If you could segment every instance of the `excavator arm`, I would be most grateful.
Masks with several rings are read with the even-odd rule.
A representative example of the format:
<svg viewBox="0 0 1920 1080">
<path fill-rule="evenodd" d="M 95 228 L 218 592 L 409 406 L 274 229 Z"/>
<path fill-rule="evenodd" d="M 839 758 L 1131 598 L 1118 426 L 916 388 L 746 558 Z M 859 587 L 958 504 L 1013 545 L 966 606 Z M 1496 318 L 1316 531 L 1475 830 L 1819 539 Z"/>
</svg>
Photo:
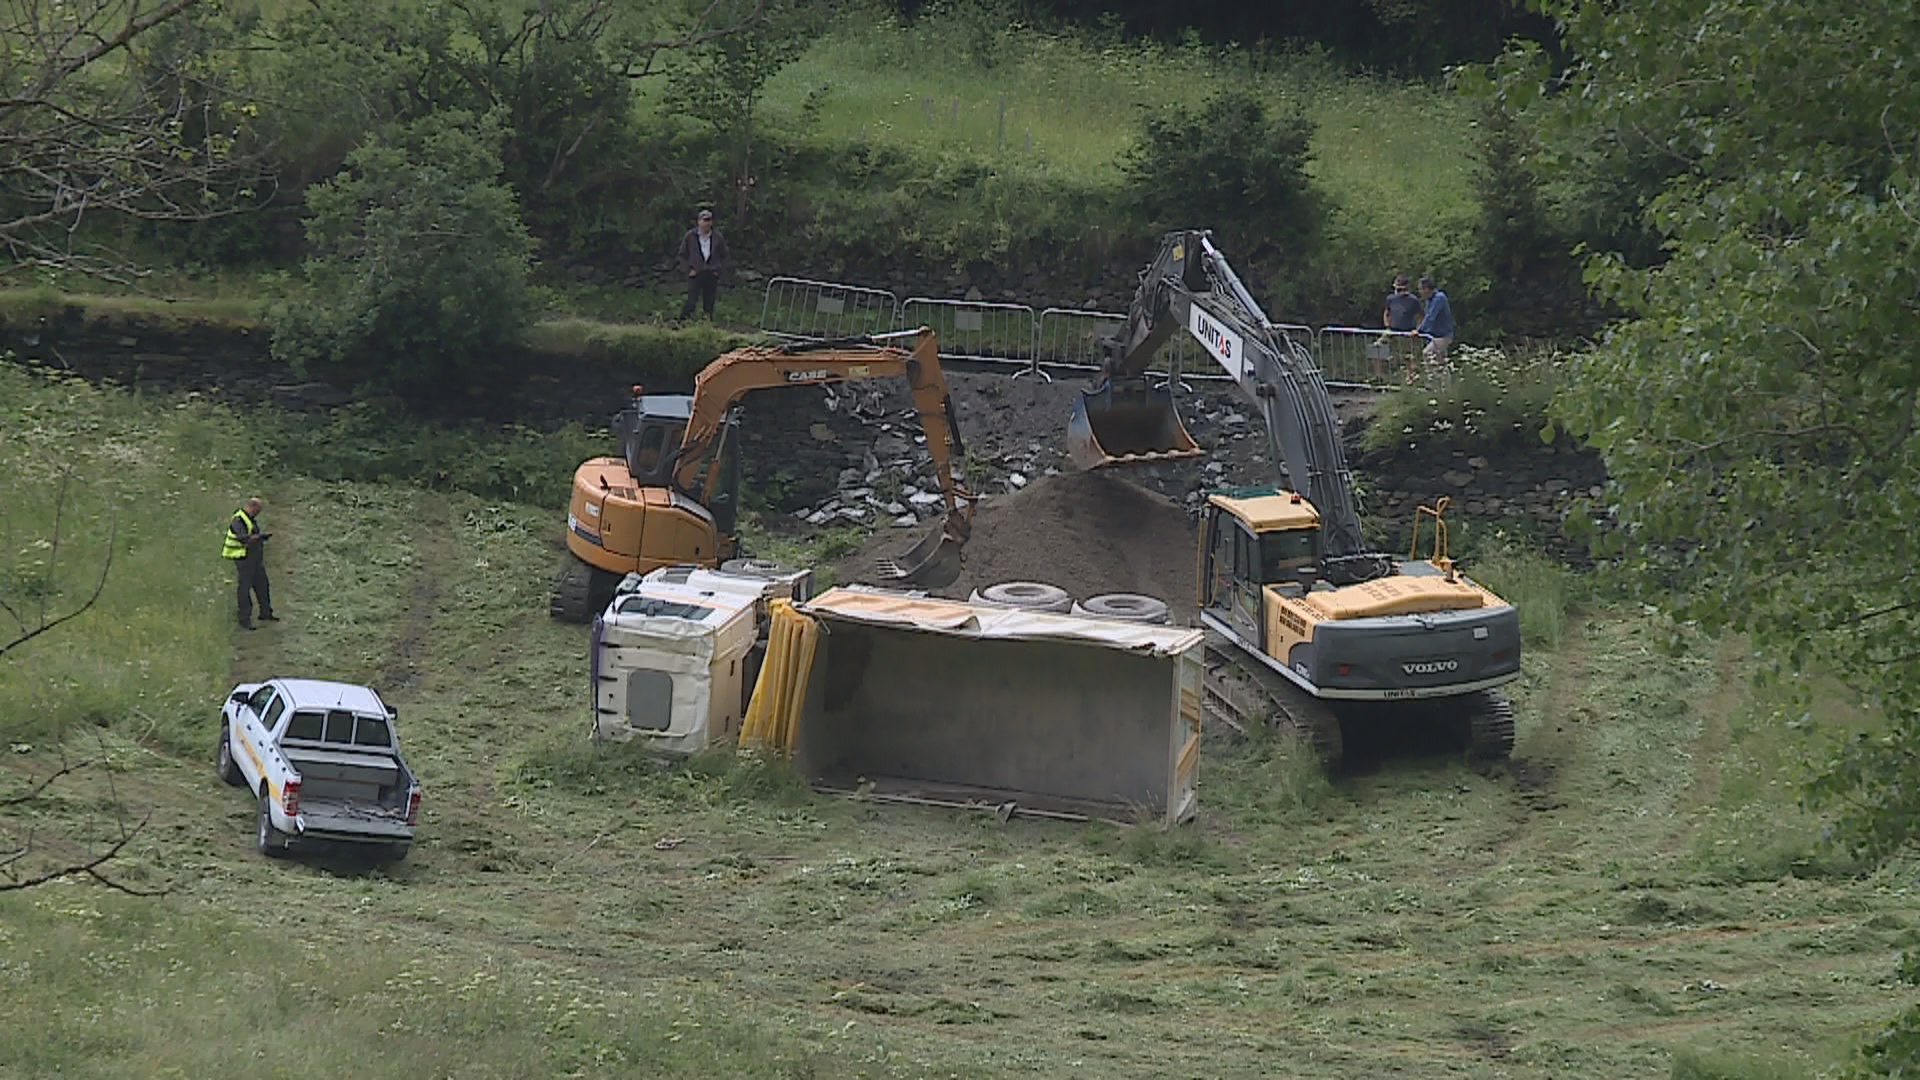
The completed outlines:
<svg viewBox="0 0 1920 1080">
<path fill-rule="evenodd" d="M 968 496 L 953 477 L 952 456 L 964 451 L 932 330 L 922 330 L 860 338 L 803 342 L 771 347 L 748 347 L 722 355 L 697 375 L 690 415 L 672 470 L 675 487 L 684 492 L 711 490 L 719 462 L 705 453 L 722 431 L 728 411 L 752 390 L 784 386 L 815 385 L 903 376 L 908 384 L 949 517 L 955 516 Z M 890 339 L 914 337 L 911 351 L 884 343 Z M 704 460 L 710 473 L 703 484 L 699 472 Z"/>
<path fill-rule="evenodd" d="M 1169 392 L 1148 385 L 1148 364 L 1174 334 L 1188 332 L 1237 384 L 1262 416 L 1269 448 L 1285 487 L 1307 496 L 1321 517 L 1323 573 L 1336 582 L 1369 580 L 1391 572 L 1391 559 L 1367 550 L 1335 414 L 1320 373 L 1306 350 L 1269 320 L 1204 230 L 1169 233 L 1142 278 L 1123 328 L 1110 342 L 1097 384 L 1077 402 L 1069 427 L 1069 456 L 1084 469 L 1147 463 L 1203 454 L 1179 422 Z"/>
<path fill-rule="evenodd" d="M 815 385 L 904 376 L 923 430 L 943 502 L 943 524 L 906 552 L 881 564 L 881 574 L 896 580 L 939 586 L 959 575 L 959 551 L 970 535 L 972 497 L 954 477 L 953 456 L 965 453 L 933 331 L 924 327 L 917 330 L 857 338 L 804 342 L 736 350 L 716 359 L 698 375 L 685 433 L 671 465 L 673 487 L 683 493 L 715 490 L 722 464 L 720 455 L 706 453 L 722 433 L 728 412 L 750 391 L 780 386 Z M 913 338 L 911 350 L 890 342 Z"/>
</svg>

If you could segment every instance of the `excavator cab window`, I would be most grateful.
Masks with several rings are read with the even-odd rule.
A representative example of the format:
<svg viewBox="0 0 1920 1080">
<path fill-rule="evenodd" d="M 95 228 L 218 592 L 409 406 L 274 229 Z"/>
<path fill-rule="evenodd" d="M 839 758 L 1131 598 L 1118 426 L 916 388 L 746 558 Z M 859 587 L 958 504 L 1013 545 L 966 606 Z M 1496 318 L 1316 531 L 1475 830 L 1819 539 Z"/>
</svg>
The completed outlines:
<svg viewBox="0 0 1920 1080">
<path fill-rule="evenodd" d="M 629 472 L 639 486 L 658 486 L 668 482 L 674 450 L 679 446 L 686 422 L 684 417 L 657 417 L 640 414 L 630 420 L 631 427 L 625 439 L 625 449 Z"/>
<path fill-rule="evenodd" d="M 1318 529 L 1286 529 L 1262 533 L 1258 535 L 1259 554 L 1258 565 L 1259 581 L 1264 584 L 1299 583 L 1312 576 L 1319 557 Z"/>
</svg>

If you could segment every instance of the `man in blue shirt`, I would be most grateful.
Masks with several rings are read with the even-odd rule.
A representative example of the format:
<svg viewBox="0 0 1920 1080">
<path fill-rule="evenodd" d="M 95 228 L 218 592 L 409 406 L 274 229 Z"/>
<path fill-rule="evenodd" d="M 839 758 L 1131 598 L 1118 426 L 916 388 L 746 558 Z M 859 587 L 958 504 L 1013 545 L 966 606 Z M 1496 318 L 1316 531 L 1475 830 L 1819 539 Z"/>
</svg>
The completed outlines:
<svg viewBox="0 0 1920 1080">
<path fill-rule="evenodd" d="M 1424 276 L 1419 279 L 1418 287 L 1421 298 L 1425 305 L 1425 314 L 1418 328 L 1418 332 L 1431 338 L 1424 351 L 1425 358 L 1430 361 L 1441 362 L 1445 360 L 1455 335 L 1455 325 L 1448 300 L 1444 292 L 1437 289 L 1431 276 Z"/>
</svg>

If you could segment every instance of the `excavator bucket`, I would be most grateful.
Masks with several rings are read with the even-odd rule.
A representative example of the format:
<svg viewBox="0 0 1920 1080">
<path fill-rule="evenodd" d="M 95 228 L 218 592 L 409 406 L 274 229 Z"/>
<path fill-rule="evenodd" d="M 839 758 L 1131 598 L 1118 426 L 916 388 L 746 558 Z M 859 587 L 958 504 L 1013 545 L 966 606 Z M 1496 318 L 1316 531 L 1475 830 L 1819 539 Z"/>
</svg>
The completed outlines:
<svg viewBox="0 0 1920 1080">
<path fill-rule="evenodd" d="M 950 585 L 960 577 L 963 568 L 960 551 L 969 531 L 967 519 L 957 514 L 949 516 L 940 528 L 929 533 L 906 552 L 898 556 L 877 561 L 877 575 L 879 579 L 890 583 L 907 583 L 928 588 L 941 588 Z"/>
<path fill-rule="evenodd" d="M 1169 389 L 1142 386 L 1117 389 L 1111 385 L 1081 394 L 1075 401 L 1068 428 L 1068 456 L 1077 467 L 1089 470 L 1108 466 L 1145 464 L 1203 456 L 1205 451 L 1198 446 L 1179 419 Z"/>
</svg>

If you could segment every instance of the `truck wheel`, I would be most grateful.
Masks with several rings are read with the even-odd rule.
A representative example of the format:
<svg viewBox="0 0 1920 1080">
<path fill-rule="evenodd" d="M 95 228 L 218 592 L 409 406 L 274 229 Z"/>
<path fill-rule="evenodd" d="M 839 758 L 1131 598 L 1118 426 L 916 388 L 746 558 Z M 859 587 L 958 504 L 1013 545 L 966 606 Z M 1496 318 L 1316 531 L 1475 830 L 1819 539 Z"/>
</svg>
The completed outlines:
<svg viewBox="0 0 1920 1080">
<path fill-rule="evenodd" d="M 997 606 L 1065 614 L 1071 611 L 1072 597 L 1060 588 L 1040 582 L 1015 581 L 996 584 L 974 592 L 969 598 L 971 602 L 992 604 Z"/>
<path fill-rule="evenodd" d="M 223 722 L 220 726 L 215 758 L 216 771 L 221 780 L 232 786 L 243 786 L 244 780 L 232 756 L 230 733 L 228 726 Z"/>
<path fill-rule="evenodd" d="M 271 813 L 271 802 L 269 792 L 263 788 L 258 801 L 256 829 L 256 847 L 261 854 L 270 858 L 276 858 L 284 856 L 287 850 L 285 835 L 273 825 Z"/>
<path fill-rule="evenodd" d="M 1073 606 L 1073 613 L 1109 619 L 1141 623 L 1164 624 L 1169 621 L 1169 606 L 1155 597 L 1128 593 L 1113 593 L 1094 596 Z"/>
</svg>

